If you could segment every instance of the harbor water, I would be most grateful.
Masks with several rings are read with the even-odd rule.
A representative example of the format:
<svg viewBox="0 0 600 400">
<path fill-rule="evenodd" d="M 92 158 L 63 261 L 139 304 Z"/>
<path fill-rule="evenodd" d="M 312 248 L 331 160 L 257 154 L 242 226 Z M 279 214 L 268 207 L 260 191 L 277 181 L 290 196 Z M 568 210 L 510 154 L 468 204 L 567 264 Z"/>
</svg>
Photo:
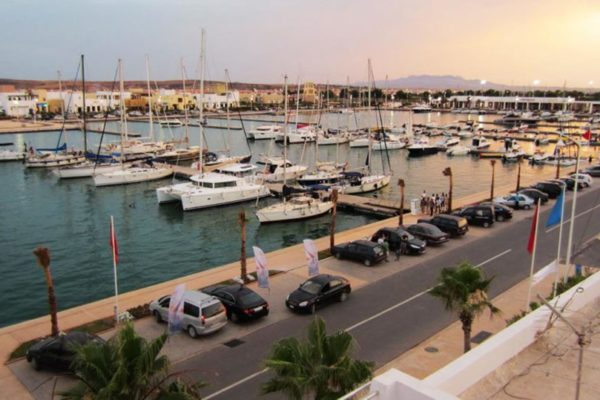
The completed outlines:
<svg viewBox="0 0 600 400">
<path fill-rule="evenodd" d="M 119 289 L 124 292 L 222 265 L 239 259 L 240 230 L 237 220 L 239 211 L 244 208 L 247 218 L 247 248 L 250 257 L 252 246 L 258 246 L 266 252 L 299 243 L 306 238 L 316 238 L 328 235 L 330 215 L 305 221 L 261 226 L 253 213 L 257 207 L 266 205 L 274 199 L 184 213 L 177 204 L 157 205 L 155 188 L 171 183 L 171 179 L 125 186 L 95 188 L 91 179 L 75 180 L 58 180 L 49 170 L 26 170 L 20 162 L 0 164 L 0 252 L 1 294 L 0 327 L 48 313 L 47 292 L 43 274 L 31 252 L 38 246 L 49 247 L 51 254 L 51 267 L 59 309 L 64 309 L 110 296 L 113 292 L 112 254 L 109 245 L 109 217 L 113 214 L 119 248 Z M 423 190 L 432 193 L 447 192 L 448 181 L 441 171 L 448 166 L 452 168 L 454 177 L 454 194 L 458 197 L 490 189 L 491 169 L 489 161 L 468 157 L 449 158 L 443 153 L 409 160 L 405 149 L 377 153 L 370 158 L 373 172 L 382 172 L 388 156 L 393 171 L 392 184 L 384 190 L 368 195 L 391 199 L 399 199 L 398 179 L 405 179 L 407 200 L 418 197 Z M 293 161 L 313 166 L 315 159 L 348 162 L 351 169 L 364 167 L 367 156 L 366 148 L 351 149 L 348 145 L 320 147 L 315 156 L 315 146 L 290 145 L 287 156 Z M 243 131 L 208 128 L 205 137 L 211 151 L 230 149 L 232 154 L 247 154 L 252 151 L 254 162 L 259 154 L 281 155 L 283 147 L 262 141 L 246 144 Z M 375 113 L 360 112 L 354 115 L 328 114 L 320 117 L 323 127 L 354 126 L 375 126 Z M 2 142 L 13 142 L 19 146 L 54 147 L 61 132 L 2 135 Z M 338 212 L 337 230 L 345 230 L 372 222 L 374 217 Z M 496 185 L 516 183 L 516 165 L 503 165 L 499 162 L 496 167 Z M 433 122 L 448 123 L 459 118 L 452 114 L 429 113 L 411 116 L 414 124 Z M 155 135 L 165 140 L 182 137 L 185 128 L 161 127 L 155 125 Z M 409 114 L 404 112 L 382 113 L 383 123 L 399 126 L 408 122 Z M 65 136 L 69 147 L 82 148 L 82 133 L 69 131 Z M 129 122 L 128 130 L 148 135 L 149 123 Z M 535 175 L 550 167 L 531 166 L 523 163 L 523 174 Z M 199 144 L 199 127 L 189 127 L 190 144 Z M 98 145 L 100 134 L 90 133 L 88 139 L 90 149 Z M 245 128 L 250 129 L 266 122 L 245 121 Z M 209 119 L 209 125 L 225 125 L 226 121 Z M 104 142 L 118 142 L 118 136 L 106 136 Z M 110 123 L 110 130 L 119 131 L 118 123 Z M 231 118 L 231 127 L 240 127 L 240 122 Z M 494 119 L 498 116 L 478 116 L 481 120 Z M 531 153 L 532 143 L 521 143 Z M 260 116 L 262 120 L 278 118 Z M 302 115 L 303 122 L 311 117 Z"/>
</svg>

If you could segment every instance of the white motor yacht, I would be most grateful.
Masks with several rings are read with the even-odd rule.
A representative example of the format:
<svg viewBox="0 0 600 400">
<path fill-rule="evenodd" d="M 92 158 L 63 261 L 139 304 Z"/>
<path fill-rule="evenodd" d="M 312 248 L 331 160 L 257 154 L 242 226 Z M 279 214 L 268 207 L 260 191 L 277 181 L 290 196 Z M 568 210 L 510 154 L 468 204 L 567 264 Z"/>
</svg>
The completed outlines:
<svg viewBox="0 0 600 400">
<path fill-rule="evenodd" d="M 274 183 L 277 182 L 282 182 L 286 180 L 294 180 L 305 174 L 307 170 L 306 166 L 292 164 L 289 160 L 285 160 L 281 157 L 271 157 L 265 156 L 260 159 L 260 163 L 264 164 L 264 169 L 257 173 L 257 177 L 266 182 Z"/>
<path fill-rule="evenodd" d="M 390 184 L 391 176 L 389 175 L 366 175 L 360 172 L 345 172 L 337 185 L 334 186 L 342 193 L 349 194 L 357 194 L 366 193 L 378 190 Z"/>
<path fill-rule="evenodd" d="M 258 182 L 252 174 L 257 167 L 250 164 L 233 164 L 222 168 L 217 172 L 212 172 L 195 175 L 190 178 L 191 182 L 180 183 L 163 187 L 156 189 L 158 203 L 180 201 L 184 211 L 207 208 L 254 200 L 270 195 L 268 188 Z"/>
<path fill-rule="evenodd" d="M 467 147 L 462 145 L 457 145 L 452 147 L 451 147 L 446 150 L 446 154 L 449 156 L 461 156 L 468 155 L 470 152 L 470 148 Z"/>
<path fill-rule="evenodd" d="M 281 125 L 261 125 L 256 128 L 249 131 L 247 136 L 251 139 L 258 140 L 267 140 L 276 139 L 281 132 Z"/>
</svg>

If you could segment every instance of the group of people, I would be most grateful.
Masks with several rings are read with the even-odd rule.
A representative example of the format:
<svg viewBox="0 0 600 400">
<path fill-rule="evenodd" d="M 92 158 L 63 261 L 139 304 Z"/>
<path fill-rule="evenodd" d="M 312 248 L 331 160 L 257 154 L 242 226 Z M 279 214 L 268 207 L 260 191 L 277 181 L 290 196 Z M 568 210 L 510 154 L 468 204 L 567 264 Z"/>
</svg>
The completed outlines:
<svg viewBox="0 0 600 400">
<path fill-rule="evenodd" d="M 424 189 L 421 196 L 420 205 L 422 214 L 428 214 L 432 216 L 436 214 L 442 213 L 447 211 L 447 205 L 448 195 L 445 193 L 435 193 L 429 196 Z"/>
<path fill-rule="evenodd" d="M 405 234 L 403 234 L 400 239 L 400 242 L 395 245 L 393 250 L 395 257 L 395 259 L 397 262 L 402 254 L 406 254 L 407 250 L 408 240 L 408 236 Z M 385 261 L 387 262 L 390 251 L 390 247 L 389 238 L 386 234 L 381 234 L 377 239 L 377 243 L 383 247 L 385 251 Z"/>
</svg>

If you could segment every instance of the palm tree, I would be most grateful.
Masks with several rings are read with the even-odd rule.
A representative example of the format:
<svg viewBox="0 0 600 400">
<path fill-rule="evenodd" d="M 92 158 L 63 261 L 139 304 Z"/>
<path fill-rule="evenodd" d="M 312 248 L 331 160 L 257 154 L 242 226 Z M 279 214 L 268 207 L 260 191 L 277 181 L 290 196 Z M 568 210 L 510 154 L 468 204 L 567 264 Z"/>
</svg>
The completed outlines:
<svg viewBox="0 0 600 400">
<path fill-rule="evenodd" d="M 179 373 L 169 373 L 170 363 L 165 355 L 159 355 L 167 339 L 167 333 L 149 342 L 135 333 L 132 323 L 126 323 L 113 339 L 101 344 L 91 343 L 79 348 L 72 367 L 79 382 L 72 388 L 62 394 L 63 398 L 69 400 L 92 400 L 96 399 L 133 400 L 151 399 L 156 400 L 188 400 L 199 399 L 198 390 L 204 383 L 188 384 L 179 378 Z"/>
<path fill-rule="evenodd" d="M 51 319 L 51 336 L 58 336 L 59 332 L 57 317 L 57 304 L 50 267 L 50 256 L 49 249 L 44 247 L 38 247 L 33 252 L 37 259 L 38 265 L 43 269 L 47 285 L 49 306 Z"/>
<path fill-rule="evenodd" d="M 494 199 L 494 195 L 495 177 L 495 170 L 496 160 L 490 160 L 490 162 L 492 169 L 491 189 L 490 194 L 490 199 L 492 200 Z"/>
<path fill-rule="evenodd" d="M 247 269 L 246 258 L 246 220 L 245 211 L 242 209 L 239 213 L 238 217 L 238 221 L 240 225 L 241 231 L 241 254 L 240 258 L 241 268 L 241 272 L 240 276 L 244 283 L 248 283 Z"/>
<path fill-rule="evenodd" d="M 450 167 L 447 167 L 442 171 L 444 176 L 447 176 L 449 179 L 449 188 L 448 199 L 447 212 L 451 212 L 452 210 L 452 206 L 453 188 L 453 184 L 452 171 Z"/>
<path fill-rule="evenodd" d="M 336 221 L 337 207 L 338 195 L 338 191 L 337 189 L 333 189 L 331 195 L 331 200 L 333 204 L 332 211 L 331 223 L 330 228 L 330 251 L 332 251 L 334 246 L 335 246 L 335 239 Z"/>
<path fill-rule="evenodd" d="M 398 184 L 400 188 L 400 200 L 401 205 L 400 207 L 399 222 L 399 226 L 403 225 L 404 205 L 404 195 L 405 181 L 402 179 L 398 179 Z"/>
<path fill-rule="evenodd" d="M 273 346 L 271 354 L 264 364 L 276 374 L 273 378 L 262 386 L 263 394 L 278 392 L 283 392 L 289 399 L 299 400 L 309 396 L 319 400 L 336 399 L 352 390 L 360 384 L 372 378 L 374 363 L 356 360 L 351 357 L 354 341 L 353 337 L 345 331 L 340 331 L 328 336 L 323 318 L 315 318 L 308 327 L 308 340 L 302 342 L 295 338 L 287 338 L 280 341 Z"/>
<path fill-rule="evenodd" d="M 470 351 L 471 334 L 472 324 L 475 318 L 488 309 L 491 316 L 501 311 L 489 301 L 487 293 L 493 278 L 485 279 L 480 269 L 467 262 L 464 262 L 454 268 L 443 268 L 438 279 L 438 285 L 433 288 L 430 292 L 431 295 L 440 299 L 444 302 L 446 310 L 458 313 L 459 318 L 461 322 L 464 335 L 464 352 Z"/>
<path fill-rule="evenodd" d="M 517 176 L 516 191 L 518 191 L 520 190 L 520 186 L 521 170 L 521 160 L 518 160 L 517 172 Z"/>
</svg>

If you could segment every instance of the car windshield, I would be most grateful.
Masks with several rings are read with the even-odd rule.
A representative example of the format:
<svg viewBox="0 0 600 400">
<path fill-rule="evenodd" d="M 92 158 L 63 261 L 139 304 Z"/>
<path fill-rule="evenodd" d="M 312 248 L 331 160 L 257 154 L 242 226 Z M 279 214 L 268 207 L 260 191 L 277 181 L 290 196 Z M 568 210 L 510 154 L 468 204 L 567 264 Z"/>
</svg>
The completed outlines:
<svg viewBox="0 0 600 400">
<path fill-rule="evenodd" d="M 310 280 L 304 282 L 300 287 L 301 290 L 306 292 L 310 294 L 317 294 L 320 292 L 322 285 L 314 281 Z"/>
<path fill-rule="evenodd" d="M 239 303 L 243 306 L 254 305 L 258 303 L 262 303 L 263 299 L 256 293 L 251 291 L 248 291 L 248 292 L 241 295 L 239 299 Z"/>
<path fill-rule="evenodd" d="M 202 308 L 202 313 L 205 318 L 209 318 L 223 311 L 223 308 L 222 303 L 218 302 L 214 303 Z"/>
</svg>

